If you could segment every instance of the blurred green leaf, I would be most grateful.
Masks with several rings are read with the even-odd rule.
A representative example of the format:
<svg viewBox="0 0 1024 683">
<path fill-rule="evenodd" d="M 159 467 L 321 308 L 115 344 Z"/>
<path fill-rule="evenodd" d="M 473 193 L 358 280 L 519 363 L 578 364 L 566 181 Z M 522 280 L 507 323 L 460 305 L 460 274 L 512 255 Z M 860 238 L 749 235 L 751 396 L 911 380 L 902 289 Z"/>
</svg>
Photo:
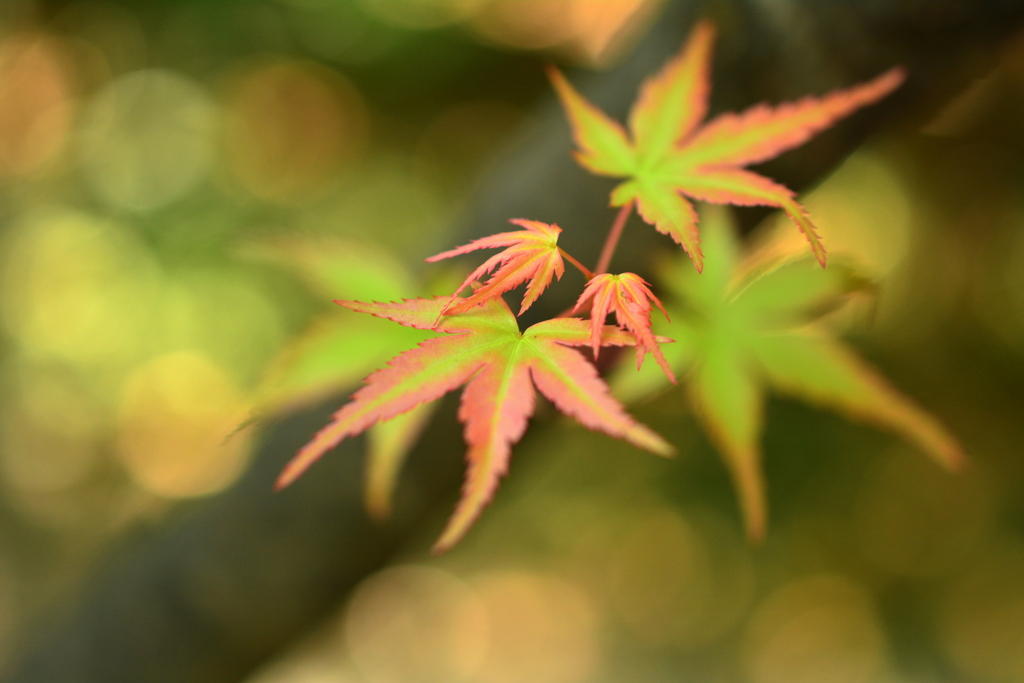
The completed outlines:
<svg viewBox="0 0 1024 683">
<path fill-rule="evenodd" d="M 882 376 L 815 321 L 825 313 L 842 305 L 853 294 L 871 289 L 871 282 L 842 258 L 831 258 L 829 267 L 823 270 L 812 257 L 774 261 L 748 272 L 740 269 L 739 246 L 727 209 L 711 206 L 701 218 L 706 256 L 704 274 L 697 274 L 686 259 L 677 259 L 662 270 L 661 280 L 674 297 L 667 305 L 673 322 L 657 326 L 658 332 L 677 341 L 664 349 L 673 368 L 687 383 L 694 410 L 728 464 L 739 492 L 748 536 L 758 540 L 764 535 L 767 513 L 759 440 L 762 429 L 763 397 L 765 385 L 825 407 L 836 409 L 852 418 L 877 424 L 905 436 L 945 467 L 956 469 L 964 457 L 955 439 L 936 420 L 887 383 Z M 667 380 L 650 364 L 638 373 L 626 362 L 615 371 L 611 384 L 626 401 L 634 401 L 667 388 Z"/>
<path fill-rule="evenodd" d="M 380 422 L 368 431 L 368 446 L 369 460 L 367 464 L 365 499 L 367 510 L 375 519 L 382 520 L 390 516 L 392 495 L 396 487 L 397 479 L 401 466 L 410 450 L 414 447 L 425 427 L 436 410 L 437 402 L 429 402 L 416 407 L 387 421 Z"/>
</svg>

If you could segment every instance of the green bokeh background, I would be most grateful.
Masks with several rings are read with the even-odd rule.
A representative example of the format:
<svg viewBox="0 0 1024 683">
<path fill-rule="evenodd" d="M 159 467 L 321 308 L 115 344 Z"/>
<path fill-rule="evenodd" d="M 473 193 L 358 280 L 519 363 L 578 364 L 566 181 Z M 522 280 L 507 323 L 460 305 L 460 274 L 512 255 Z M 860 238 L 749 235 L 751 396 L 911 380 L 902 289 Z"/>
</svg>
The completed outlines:
<svg viewBox="0 0 1024 683">
<path fill-rule="evenodd" d="M 613 5 L 654 12 L 654 5 L 537 0 L 287 0 L 181 2 L 7 2 L 0 13 L 0 659 L 15 651 L 28 623 L 68 601 L 102 552 L 137 530 L 159 525 L 175 508 L 228 487 L 246 467 L 252 431 L 224 438 L 261 404 L 268 366 L 317 319 L 338 314 L 328 300 L 407 288 L 410 297 L 452 278 L 452 271 L 422 266 L 423 257 L 454 245 L 458 217 L 482 174 L 532 121 L 533 104 L 548 93 L 541 66 L 548 60 L 603 69 L 642 35 L 644 16 L 604 52 Z M 831 315 L 830 324 L 961 438 L 973 464 L 963 475 L 950 475 L 893 437 L 788 400 L 770 401 L 764 445 L 773 521 L 763 547 L 746 545 L 726 472 L 676 390 L 635 407 L 635 414 L 679 446 L 679 459 L 666 462 L 584 429 L 542 407 L 494 504 L 461 547 L 437 560 L 423 553 L 443 519 L 395 567 L 369 578 L 333 618 L 250 679 L 261 683 L 444 681 L 581 683 L 591 681 L 1024 681 L 1024 420 L 1024 126 L 1024 49 L 1010 45 L 995 70 L 974 83 L 924 128 L 872 140 L 804 197 L 831 251 L 859 259 L 879 281 L 878 298 Z M 330 296 L 295 246 L 367 255 L 362 279 L 344 267 Z M 352 358 L 364 356 L 375 326 L 353 318 Z M 375 281 L 374 264 L 396 262 L 394 282 Z M 770 216 L 759 231 L 792 229 Z"/>
</svg>

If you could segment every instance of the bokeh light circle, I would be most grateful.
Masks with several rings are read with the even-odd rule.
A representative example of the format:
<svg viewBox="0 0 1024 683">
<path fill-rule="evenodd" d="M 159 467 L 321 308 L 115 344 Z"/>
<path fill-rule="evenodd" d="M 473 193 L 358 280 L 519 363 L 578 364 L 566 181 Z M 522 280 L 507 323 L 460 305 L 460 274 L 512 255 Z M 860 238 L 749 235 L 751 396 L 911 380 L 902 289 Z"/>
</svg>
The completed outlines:
<svg viewBox="0 0 1024 683">
<path fill-rule="evenodd" d="M 950 660 L 971 679 L 1014 683 L 1024 680 L 1024 549 L 1017 543 L 1005 541 L 975 560 L 971 569 L 952 582 L 939 606 L 937 621 L 939 637 Z"/>
<path fill-rule="evenodd" d="M 136 360 L 141 352 L 154 298 L 159 286 L 159 274 L 151 253 L 134 235 L 115 224 L 84 213 L 62 210 L 48 210 L 25 215 L 8 237 L 0 287 L 1 315 L 8 330 L 29 357 L 58 359 L 76 363 L 102 364 L 107 369 L 126 366 Z"/>
<path fill-rule="evenodd" d="M 145 69 L 116 78 L 91 101 L 84 113 L 80 131 L 80 151 L 82 170 L 88 183 L 102 200 L 119 209 L 143 211 L 160 207 L 180 198 L 196 186 L 207 174 L 214 158 L 219 124 L 219 110 L 201 85 L 176 72 L 163 69 Z"/>
<path fill-rule="evenodd" d="M 226 128 L 226 150 L 229 166 L 234 176 L 247 191 L 262 199 L 287 202 L 305 199 L 316 194 L 336 171 L 359 160 L 367 144 L 368 119 L 365 106 L 356 88 L 340 74 L 315 63 L 275 61 L 250 68 L 239 75 L 229 89 Z"/>
<path fill-rule="evenodd" d="M 647 646 L 672 646 L 687 649 L 703 647 L 720 638 L 738 623 L 748 608 L 753 594 L 753 571 L 748 559 L 737 546 L 737 540 L 724 523 L 698 526 L 673 510 L 663 509 L 636 518 L 630 526 L 632 531 L 615 549 L 607 564 L 609 578 L 607 592 L 613 607 L 635 638 Z"/>
<path fill-rule="evenodd" d="M 451 574 L 432 567 L 409 565 L 389 568 L 366 579 L 356 590 L 349 604 L 345 621 L 346 643 L 356 667 L 368 683 L 456 683 L 470 680 L 479 667 L 488 642 L 489 623 L 481 601 L 469 586 Z"/>
<path fill-rule="evenodd" d="M 473 583 L 486 608 L 490 623 L 490 638 L 486 656 L 475 680 L 479 683 L 583 683 L 598 669 L 599 659 L 596 607 L 588 595 L 578 586 L 551 575 L 514 571 L 498 571 L 481 575 Z"/>
<path fill-rule="evenodd" d="M 99 449 L 96 440 L 102 430 L 103 414 L 83 385 L 67 371 L 60 368 L 11 363 L 5 369 L 5 375 L 13 381 L 11 400 L 0 407 L 0 471 L 6 484 L 29 493 L 45 493 L 65 490 L 78 484 L 89 474 L 99 458 Z"/>
<path fill-rule="evenodd" d="M 246 406 L 240 391 L 226 372 L 207 357 L 198 353 L 181 351 L 162 355 L 136 369 L 125 382 L 119 411 L 117 440 L 121 459 L 137 483 L 148 491 L 171 498 L 207 495 L 221 490 L 234 481 L 241 472 L 248 456 L 248 433 L 232 433 L 247 417 Z"/>
<path fill-rule="evenodd" d="M 870 595 L 863 587 L 844 577 L 833 575 L 816 575 L 785 584 L 767 597 L 757 608 L 747 625 L 743 646 L 743 659 L 748 679 L 753 683 L 867 683 L 877 680 L 886 667 L 886 643 Z"/>
<path fill-rule="evenodd" d="M 40 35 L 7 38 L 0 47 L 0 172 L 29 177 L 36 175 L 60 154 L 69 136 L 74 113 L 71 78 L 66 67 L 67 51 L 64 45 L 55 38 Z"/>
</svg>

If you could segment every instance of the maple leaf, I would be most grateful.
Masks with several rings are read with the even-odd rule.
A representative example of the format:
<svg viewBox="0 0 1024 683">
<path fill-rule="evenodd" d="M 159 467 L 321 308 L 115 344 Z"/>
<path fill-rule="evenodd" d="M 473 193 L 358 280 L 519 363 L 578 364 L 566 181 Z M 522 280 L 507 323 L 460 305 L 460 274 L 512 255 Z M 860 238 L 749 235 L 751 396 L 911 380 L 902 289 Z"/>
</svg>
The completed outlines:
<svg viewBox="0 0 1024 683">
<path fill-rule="evenodd" d="M 325 400 L 356 383 L 391 357 L 435 334 L 429 331 L 392 325 L 382 320 L 335 308 L 330 313 L 319 315 L 273 358 L 253 394 L 253 413 L 257 416 L 287 412 Z M 406 292 L 422 289 L 402 265 L 388 253 L 371 245 L 333 238 L 289 239 L 248 243 L 242 250 L 245 255 L 284 265 L 298 275 L 314 293 L 327 299 L 334 297 L 398 299 Z M 424 405 L 385 423 L 375 425 L 368 434 L 365 498 L 367 510 L 376 519 L 386 518 L 390 512 L 391 497 L 399 471 L 408 453 L 416 443 L 433 412 L 433 405 Z M 449 275 L 435 285 L 442 292 L 455 284 Z"/>
<path fill-rule="evenodd" d="M 366 383 L 287 465 L 276 482 L 279 489 L 290 484 L 313 463 L 342 440 L 435 399 L 465 384 L 458 416 L 465 425 L 468 470 L 461 500 L 434 550 L 443 551 L 455 544 L 465 533 L 492 496 L 509 463 L 512 445 L 522 437 L 535 405 L 534 386 L 560 410 L 590 429 L 598 430 L 658 454 L 669 455 L 673 448 L 649 428 L 635 421 L 611 395 L 592 364 L 571 347 L 590 343 L 589 325 L 579 318 L 557 318 L 539 323 L 522 332 L 508 306 L 500 296 L 464 312 L 441 317 L 441 312 L 451 299 L 443 297 L 387 303 L 336 302 L 347 308 L 391 320 L 405 326 L 444 333 L 400 354 L 366 379 Z M 602 334 L 602 345 L 634 345 L 634 336 L 609 325 Z"/>
<path fill-rule="evenodd" d="M 947 468 L 956 469 L 965 461 L 960 446 L 939 422 L 890 385 L 881 375 L 815 320 L 864 287 L 865 280 L 840 260 L 825 271 L 813 265 L 813 259 L 785 260 L 754 270 L 741 270 L 737 264 L 738 241 L 724 208 L 704 214 L 708 256 L 702 276 L 677 261 L 661 278 L 676 296 L 671 320 L 662 330 L 677 342 L 666 348 L 666 360 L 688 382 L 689 396 L 698 417 L 727 462 L 740 496 L 748 536 L 756 540 L 764 535 L 767 513 L 759 441 L 762 428 L 765 385 L 824 407 L 836 409 L 855 419 L 873 423 L 902 435 Z M 661 373 L 620 368 L 611 381 L 619 396 L 630 402 L 653 394 L 666 386 Z"/>
<path fill-rule="evenodd" d="M 558 226 L 524 219 L 511 219 L 512 223 L 521 226 L 524 230 L 497 234 L 475 240 L 466 245 L 429 257 L 426 262 L 434 262 L 480 249 L 506 247 L 504 251 L 490 258 L 470 274 L 458 289 L 451 301 L 442 311 L 443 316 L 463 312 L 488 300 L 499 296 L 530 279 L 519 313 L 521 316 L 551 283 L 553 277 L 561 278 L 564 273 L 563 253 L 556 243 L 561 230 Z M 470 296 L 463 299 L 457 296 L 468 286 L 493 270 L 497 269 L 488 281 Z"/>
<path fill-rule="evenodd" d="M 651 316 L 652 302 L 668 317 L 667 313 L 659 300 L 651 291 L 647 282 L 635 273 L 627 273 L 613 275 L 607 273 L 595 276 L 588 282 L 573 311 L 579 310 L 588 301 L 592 302 L 591 313 L 591 343 L 595 357 L 598 357 L 605 320 L 610 312 L 614 312 L 619 326 L 636 336 L 637 370 L 641 368 L 646 352 L 651 352 L 668 379 L 675 384 L 676 379 L 660 348 L 651 327 Z"/>
<path fill-rule="evenodd" d="M 611 206 L 635 205 L 643 219 L 684 247 L 699 272 L 704 266 L 695 210 L 683 195 L 715 204 L 762 205 L 782 208 L 805 235 L 818 262 L 824 267 L 827 254 L 811 220 L 790 189 L 741 167 L 762 162 L 802 144 L 839 119 L 883 97 L 901 84 L 906 74 L 898 67 L 858 86 L 773 107 L 760 103 L 742 113 L 725 113 L 698 128 L 708 109 L 711 52 L 716 29 L 706 20 L 696 26 L 678 56 L 668 62 L 661 72 L 645 81 L 628 117 L 629 133 L 578 93 L 554 66 L 548 73 L 568 116 L 577 146 L 575 157 L 582 167 L 596 174 L 627 179 L 611 192 Z"/>
</svg>

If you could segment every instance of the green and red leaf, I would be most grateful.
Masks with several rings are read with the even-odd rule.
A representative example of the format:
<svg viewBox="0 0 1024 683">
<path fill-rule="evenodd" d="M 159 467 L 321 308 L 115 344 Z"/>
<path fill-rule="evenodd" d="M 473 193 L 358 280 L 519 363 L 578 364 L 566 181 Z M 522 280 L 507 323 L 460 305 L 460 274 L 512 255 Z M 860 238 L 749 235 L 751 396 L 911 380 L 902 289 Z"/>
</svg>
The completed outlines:
<svg viewBox="0 0 1024 683">
<path fill-rule="evenodd" d="M 786 103 L 773 107 L 765 103 L 758 104 L 741 113 L 725 113 L 710 121 L 686 144 L 687 156 L 695 165 L 712 167 L 739 166 L 761 163 L 801 145 L 842 118 L 865 106 L 880 100 L 898 87 L 907 77 L 904 69 L 896 67 L 870 81 L 847 89 L 837 90 L 820 98 L 809 96 L 792 103 Z"/>
<path fill-rule="evenodd" d="M 578 148 L 574 155 L 579 164 L 595 174 L 615 177 L 632 173 L 636 166 L 636 158 L 633 147 L 621 125 L 609 117 L 588 101 L 572 86 L 556 68 L 550 66 L 548 73 L 555 89 L 569 117 L 573 136 Z"/>
<path fill-rule="evenodd" d="M 715 33 L 715 27 L 708 21 L 700 21 L 679 55 L 668 62 L 659 73 L 645 81 L 641 87 L 639 95 L 630 112 L 628 123 L 640 164 L 656 162 L 685 139 L 706 116 L 710 91 L 710 65 Z"/>
<path fill-rule="evenodd" d="M 810 97 L 773 107 L 761 103 L 741 113 L 725 113 L 699 128 L 699 122 L 706 115 L 710 90 L 709 78 L 714 29 L 709 22 L 698 23 L 678 56 L 642 85 L 639 96 L 628 117 L 631 136 L 576 91 L 555 68 L 550 71 L 552 81 L 570 121 L 581 166 L 597 174 L 627 179 L 612 192 L 611 205 L 622 206 L 634 200 L 643 219 L 684 247 L 699 271 L 702 266 L 702 256 L 692 209 L 680 194 L 705 201 L 742 205 L 766 205 L 783 209 L 807 238 L 815 256 L 824 267 L 826 255 L 819 236 L 805 209 L 796 202 L 792 191 L 768 179 L 742 170 L 742 166 L 764 162 L 801 144 L 845 116 L 888 95 L 905 80 L 904 70 L 895 68 L 866 83 L 820 97 Z"/>
<path fill-rule="evenodd" d="M 442 309 L 451 303 L 447 298 L 417 299 L 393 303 L 338 302 L 345 307 L 416 327 L 437 323 L 434 330 L 448 335 L 430 339 L 392 359 L 386 367 L 370 375 L 361 389 L 333 417 L 332 422 L 315 436 L 280 473 L 277 488 L 288 486 L 313 463 L 342 440 L 355 435 L 381 421 L 393 419 L 467 383 L 458 414 L 465 427 L 468 468 L 463 494 L 454 514 L 434 549 L 442 551 L 452 547 L 465 533 L 491 498 L 508 465 L 512 446 L 521 438 L 535 405 L 534 385 L 562 411 L 576 418 L 582 424 L 662 455 L 671 454 L 671 446 L 656 434 L 634 420 L 612 396 L 592 365 L 578 352 L 567 347 L 586 345 L 592 340 L 587 322 L 576 318 L 562 318 L 540 323 L 522 332 L 504 300 L 497 296 L 465 311 L 441 316 Z M 637 338 L 611 326 L 602 331 L 601 344 L 634 345 Z"/>
<path fill-rule="evenodd" d="M 669 236 L 687 252 L 699 273 L 703 270 L 704 255 L 701 249 L 697 214 L 690 202 L 686 199 L 669 183 L 662 183 L 646 180 L 633 180 L 619 185 L 613 192 L 611 199 L 612 206 L 623 206 L 635 200 L 638 212 L 644 221 L 654 226 L 656 230 Z"/>
</svg>

